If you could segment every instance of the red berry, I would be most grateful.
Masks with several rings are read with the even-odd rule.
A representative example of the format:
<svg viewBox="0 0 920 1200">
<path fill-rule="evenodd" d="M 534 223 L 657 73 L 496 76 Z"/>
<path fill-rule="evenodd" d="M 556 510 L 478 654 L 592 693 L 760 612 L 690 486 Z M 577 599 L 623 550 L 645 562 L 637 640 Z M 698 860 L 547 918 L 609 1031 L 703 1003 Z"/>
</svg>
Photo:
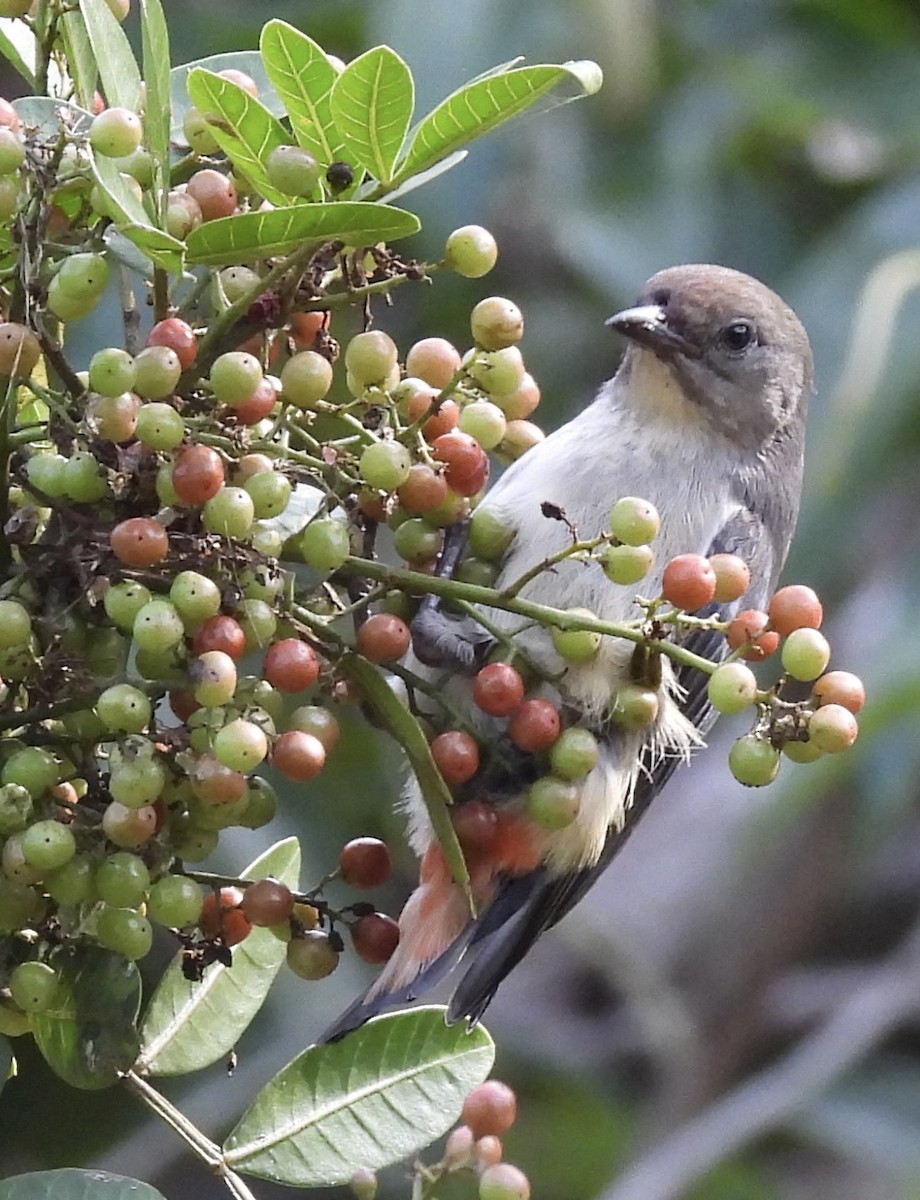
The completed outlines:
<svg viewBox="0 0 920 1200">
<path fill-rule="evenodd" d="M 251 924 L 257 926 L 270 926 L 277 925 L 289 918 L 294 908 L 294 898 L 290 888 L 285 884 L 273 878 L 267 877 L 255 882 L 245 889 L 240 905 L 241 910 Z"/>
<path fill-rule="evenodd" d="M 165 558 L 169 549 L 169 541 L 167 532 L 163 525 L 152 518 L 144 517 L 128 518 L 115 526 L 110 535 L 110 544 L 113 552 L 118 559 L 127 565 L 134 567 L 146 567 L 151 566 Z"/>
<path fill-rule="evenodd" d="M 382 913 L 375 912 L 361 916 L 351 929 L 352 941 L 356 952 L 361 959 L 371 965 L 382 965 L 388 961 L 398 945 L 400 934 L 399 925 L 394 919 Z"/>
<path fill-rule="evenodd" d="M 493 846 L 500 832 L 500 825 L 497 811 L 494 806 L 482 801 L 472 800 L 451 808 L 451 820 L 460 844 L 466 856 L 489 851 Z"/>
<path fill-rule="evenodd" d="M 771 630 L 765 632 L 769 619 L 767 613 L 760 610 L 749 609 L 738 613 L 728 625 L 727 638 L 730 647 L 735 651 L 750 641 L 750 647 L 744 651 L 742 656 L 749 661 L 758 661 L 772 655 L 779 645 L 779 635 Z"/>
<path fill-rule="evenodd" d="M 813 693 L 820 705 L 837 704 L 856 714 L 864 707 L 866 697 L 865 688 L 860 678 L 854 674 L 844 671 L 831 671 L 820 677 L 813 686 Z"/>
<path fill-rule="evenodd" d="M 200 206 L 203 220 L 208 221 L 232 215 L 236 207 L 237 199 L 236 189 L 228 177 L 213 169 L 203 169 L 192 175 L 187 184 L 187 192 Z"/>
<path fill-rule="evenodd" d="M 481 490 L 488 478 L 489 470 L 488 456 L 471 436 L 457 429 L 436 438 L 432 444 L 432 453 L 435 460 L 445 463 L 445 478 L 450 488 L 463 496 L 470 496 Z"/>
<path fill-rule="evenodd" d="M 199 444 L 193 444 L 180 449 L 176 456 L 172 472 L 172 483 L 176 493 L 182 501 L 188 504 L 201 505 L 216 495 L 224 484 L 225 472 L 223 461 L 218 453 L 210 447 Z"/>
<path fill-rule="evenodd" d="M 189 324 L 177 317 L 170 317 L 155 323 L 146 340 L 146 346 L 164 346 L 174 351 L 178 358 L 183 370 L 187 370 L 195 361 L 198 347 L 197 338 Z"/>
<path fill-rule="evenodd" d="M 490 715 L 500 717 L 508 716 L 516 709 L 523 699 L 525 690 L 523 680 L 519 672 L 508 663 L 492 663 L 482 668 L 474 679 L 472 690 L 473 700 L 481 710 Z"/>
<path fill-rule="evenodd" d="M 244 940 L 252 930 L 252 925 L 240 907 L 243 897 L 243 891 L 236 887 L 224 887 L 218 892 L 211 892 L 204 899 L 199 924 L 204 936 L 211 938 L 220 935 L 228 946 L 236 945 Z"/>
<path fill-rule="evenodd" d="M 293 781 L 304 782 L 315 778 L 321 771 L 325 762 L 326 752 L 321 742 L 315 736 L 296 730 L 290 730 L 280 735 L 275 741 L 272 750 L 272 763 L 285 777 Z"/>
<path fill-rule="evenodd" d="M 275 407 L 278 396 L 275 388 L 269 377 L 263 377 L 252 394 L 243 400 L 232 405 L 232 410 L 238 421 L 244 425 L 254 425 L 270 415 Z"/>
<path fill-rule="evenodd" d="M 711 556 L 709 562 L 716 575 L 715 599 L 720 602 L 730 602 L 741 598 L 750 586 L 751 572 L 746 562 L 737 555 L 724 553 Z"/>
<path fill-rule="evenodd" d="M 800 628 L 819 628 L 823 618 L 823 607 L 816 593 L 809 587 L 802 585 L 791 585 L 782 588 L 775 593 L 769 602 L 768 611 L 771 626 L 783 637 Z"/>
<path fill-rule="evenodd" d="M 422 463 L 412 464 L 407 481 L 397 489 L 397 496 L 402 507 L 408 512 L 414 514 L 423 513 L 435 508 L 445 500 L 448 492 L 448 485 L 443 473 L 437 472 L 427 465 Z"/>
<path fill-rule="evenodd" d="M 446 783 L 450 785 L 458 785 L 466 782 L 474 776 L 479 767 L 480 758 L 478 745 L 472 736 L 460 730 L 450 730 L 436 736 L 431 744 L 432 756 Z"/>
<path fill-rule="evenodd" d="M 460 1120 L 470 1127 L 477 1139 L 487 1136 L 500 1136 L 514 1125 L 517 1113 L 517 1105 L 515 1093 L 508 1085 L 497 1080 L 488 1080 L 474 1088 L 465 1099 L 462 1110 Z"/>
<path fill-rule="evenodd" d="M 511 715 L 508 727 L 508 733 L 513 743 L 526 752 L 535 753 L 546 749 L 553 744 L 559 735 L 561 727 L 560 711 L 549 701 L 538 697 L 523 701 Z"/>
<path fill-rule="evenodd" d="M 454 400 L 446 399 L 431 416 L 424 419 L 421 426 L 422 433 L 428 442 L 432 443 L 439 437 L 452 431 L 458 423 L 460 412 L 458 404 Z M 410 421 L 416 421 L 432 408 L 432 404 L 438 393 L 436 389 L 417 391 L 410 396 L 407 405 L 407 414 Z"/>
<path fill-rule="evenodd" d="M 358 651 L 370 661 L 376 663 L 386 663 L 395 661 L 403 656 L 409 649 L 411 638 L 410 629 L 401 618 L 393 614 L 381 612 L 370 616 L 357 631 L 356 639 Z"/>
<path fill-rule="evenodd" d="M 662 579 L 662 593 L 665 599 L 676 608 L 691 612 L 696 611 L 712 601 L 715 595 L 716 585 L 716 574 L 709 562 L 704 556 L 695 554 L 684 554 L 673 558 L 665 567 Z"/>
<path fill-rule="evenodd" d="M 373 889 L 385 883 L 391 874 L 392 862 L 388 847 L 383 841 L 372 837 L 361 837 L 349 841 L 340 852 L 339 867 L 343 880 L 351 886 L 361 889 Z"/>
<path fill-rule="evenodd" d="M 266 651 L 263 663 L 263 676 L 270 684 L 281 692 L 292 693 L 305 690 L 315 683 L 319 674 L 319 661 L 315 652 L 307 643 L 297 638 L 287 638 L 274 643 Z"/>
<path fill-rule="evenodd" d="M 322 311 L 313 311 L 309 312 L 296 312 L 291 315 L 289 323 L 289 334 L 297 350 L 310 350 L 315 348 L 316 336 L 323 327 L 326 316 Z"/>
<path fill-rule="evenodd" d="M 221 651 L 235 660 L 242 658 L 246 647 L 245 633 L 239 622 L 232 617 L 224 614 L 218 614 L 204 619 L 198 627 L 194 635 L 192 646 L 193 653 L 197 656 L 216 650 Z"/>
</svg>

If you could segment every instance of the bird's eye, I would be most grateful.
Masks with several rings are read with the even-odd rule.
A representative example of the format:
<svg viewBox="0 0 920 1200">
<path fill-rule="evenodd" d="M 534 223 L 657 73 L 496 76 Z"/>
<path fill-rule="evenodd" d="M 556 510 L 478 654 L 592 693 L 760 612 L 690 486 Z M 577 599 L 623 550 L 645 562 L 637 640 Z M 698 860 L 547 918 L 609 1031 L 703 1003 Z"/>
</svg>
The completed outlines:
<svg viewBox="0 0 920 1200">
<path fill-rule="evenodd" d="M 723 347 L 730 353 L 739 354 L 745 351 L 755 340 L 755 329 L 753 323 L 745 319 L 736 319 L 722 329 L 719 339 Z"/>
</svg>

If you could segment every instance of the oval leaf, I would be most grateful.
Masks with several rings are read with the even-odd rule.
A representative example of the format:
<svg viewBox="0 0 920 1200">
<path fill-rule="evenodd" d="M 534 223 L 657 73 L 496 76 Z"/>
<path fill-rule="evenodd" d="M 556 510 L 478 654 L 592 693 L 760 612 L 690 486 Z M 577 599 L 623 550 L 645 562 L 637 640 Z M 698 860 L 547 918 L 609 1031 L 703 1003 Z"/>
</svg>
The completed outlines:
<svg viewBox="0 0 920 1200">
<path fill-rule="evenodd" d="M 346 156 L 350 155 L 384 186 L 389 186 L 396 160 L 403 145 L 414 107 L 414 84 L 410 70 L 403 60 L 387 46 L 380 46 L 368 51 L 350 63 L 335 81 L 330 100 L 332 117 L 346 145 Z"/>
<path fill-rule="evenodd" d="M 423 119 L 416 130 L 393 185 L 424 170 L 479 136 L 490 131 L 529 107 L 552 89 L 562 84 L 576 84 L 577 94 L 590 95 L 600 88 L 602 80 L 601 68 L 589 60 L 555 65 L 537 65 L 515 68 L 497 75 L 491 74 L 464 86 L 448 97 Z"/>
<path fill-rule="evenodd" d="M 208 967 L 201 981 L 188 981 L 181 972 L 181 954 L 168 967 L 149 1004 L 141 1029 L 141 1049 L 134 1069 L 141 1075 L 174 1075 L 199 1070 L 226 1056 L 262 1005 L 286 954 L 286 944 L 265 928 L 256 928 L 243 942 L 233 948 L 230 969 L 216 963 Z M 254 861 L 243 874 L 243 878 L 254 879 L 270 875 L 296 889 L 300 865 L 300 847 L 296 838 L 288 838 L 276 844 Z"/>
<path fill-rule="evenodd" d="M 140 0 L 143 64 L 146 93 L 144 129 L 146 145 L 156 163 L 156 181 L 158 188 L 164 189 L 169 180 L 170 66 L 170 52 L 167 25 L 160 0 Z"/>
<path fill-rule="evenodd" d="M 119 1074 L 129 1069 L 137 1053 L 138 1039 L 136 1024 L 141 994 L 140 976 L 136 965 L 117 954 L 94 945 L 82 945 L 76 952 L 59 951 L 50 960 L 60 973 L 61 980 L 50 1007 L 32 1018 L 32 1031 L 38 1048 L 54 1072 L 72 1086 L 88 1090 L 105 1088 L 117 1082 Z"/>
<path fill-rule="evenodd" d="M 79 0 L 79 6 L 94 53 L 106 99 L 109 105 L 122 106 L 137 112 L 141 93 L 141 79 L 137 64 L 127 36 L 105 0 Z"/>
<path fill-rule="evenodd" d="M 338 1043 L 311 1047 L 285 1067 L 258 1095 L 223 1146 L 225 1162 L 234 1169 L 287 1184 L 305 1187 L 345 1183 L 359 1166 L 375 1170 L 410 1156 L 450 1129 L 459 1116 L 466 1094 L 489 1075 L 494 1058 L 493 1040 L 481 1026 L 468 1033 L 463 1026 L 446 1026 L 442 1007 L 426 1007 L 376 1018 Z"/>
<path fill-rule="evenodd" d="M 237 69 L 249 75 L 257 85 L 261 102 L 275 117 L 283 117 L 285 113 L 284 106 L 272 88 L 258 50 L 223 52 L 174 67 L 170 72 L 170 87 L 171 141 L 181 146 L 188 146 L 183 127 L 184 117 L 192 105 L 187 92 L 187 78 L 193 70 L 200 67 L 216 73 L 229 68 Z"/>
<path fill-rule="evenodd" d="M 76 9 L 70 9 L 62 14 L 62 32 L 69 73 L 73 82 L 75 100 L 85 108 L 91 108 L 98 78 L 98 68 L 82 14 Z"/>
<path fill-rule="evenodd" d="M 172 273 L 179 274 L 183 270 L 184 248 L 182 243 L 164 231 L 154 227 L 142 203 L 125 183 L 120 174 L 115 160 L 95 155 L 92 160 L 92 170 L 97 183 L 107 196 L 110 214 L 119 231 L 139 248 L 151 260 L 157 265 Z"/>
<path fill-rule="evenodd" d="M 299 145 L 310 151 L 320 163 L 327 165 L 341 158 L 343 151 L 343 142 L 334 125 L 330 105 L 330 95 L 338 74 L 321 47 L 305 34 L 283 21 L 274 18 L 263 27 L 260 46 L 264 67 L 277 93 L 284 102 L 293 132 Z"/>
<path fill-rule="evenodd" d="M 164 1200 L 162 1194 L 150 1185 L 141 1181 L 103 1171 L 66 1168 L 13 1176 L 0 1183 L 0 1200 Z"/>
<path fill-rule="evenodd" d="M 238 171 L 242 173 L 264 198 L 275 204 L 287 204 L 290 198 L 269 183 L 265 164 L 271 151 L 279 146 L 290 144 L 290 138 L 279 121 L 256 99 L 236 83 L 203 68 L 197 68 L 189 73 L 187 84 L 190 99 L 208 121 L 215 139 Z"/>
<path fill-rule="evenodd" d="M 322 242 L 338 239 L 352 245 L 366 245 L 408 236 L 418 231 L 420 223 L 413 213 L 385 205 L 348 201 L 323 204 L 304 204 L 262 212 L 243 213 L 205 223 L 189 234 L 186 245 L 188 262 L 192 265 L 218 266 L 252 261 L 262 258 L 289 253 L 308 240 Z"/>
</svg>

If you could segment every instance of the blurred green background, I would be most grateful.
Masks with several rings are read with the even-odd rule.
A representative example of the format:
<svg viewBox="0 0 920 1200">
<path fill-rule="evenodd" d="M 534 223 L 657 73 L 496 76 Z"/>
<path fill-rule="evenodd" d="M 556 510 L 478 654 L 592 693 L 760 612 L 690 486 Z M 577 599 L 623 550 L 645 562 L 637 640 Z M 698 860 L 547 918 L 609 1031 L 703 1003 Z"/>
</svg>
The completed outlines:
<svg viewBox="0 0 920 1200">
<path fill-rule="evenodd" d="M 764 794 L 733 785 L 724 756 L 739 728 L 724 720 L 709 752 L 674 780 L 603 881 L 503 987 L 486 1020 L 500 1047 L 496 1074 L 518 1087 L 521 1115 L 506 1154 L 529 1172 L 539 1200 L 775 1200 L 907 1200 L 920 1194 L 920 824 L 917 801 L 920 752 L 920 341 L 915 287 L 920 281 L 920 5 L 906 0 L 307 0 L 262 6 L 241 0 L 166 1 L 176 62 L 257 44 L 259 24 L 270 16 L 285 18 L 346 59 L 383 40 L 413 68 L 420 112 L 484 69 L 522 54 L 531 62 L 594 57 L 607 76 L 599 97 L 529 115 L 474 147 L 465 163 L 414 197 L 424 224 L 413 252 L 434 259 L 451 227 L 477 221 L 496 232 L 503 254 L 487 281 L 438 278 L 433 288 L 402 289 L 378 322 L 407 346 L 415 335 L 439 333 L 465 344 L 470 305 L 487 292 L 511 295 L 526 312 L 525 357 L 545 392 L 539 419 L 550 428 L 571 415 L 614 370 L 622 348 L 602 324 L 657 268 L 684 261 L 717 261 L 758 275 L 796 307 L 813 338 L 819 392 L 811 414 L 805 505 L 787 578 L 817 586 L 826 602 L 835 665 L 863 673 L 872 694 L 857 748 L 842 760 L 786 769 Z M 22 1046 L 21 1078 L 0 1095 L 0 1175 L 58 1165 L 93 1165 L 148 1179 L 173 1200 L 224 1195 L 173 1139 L 115 1093 L 73 1094 L 55 1082 L 28 1046 Z M 399 824 L 390 811 L 402 771 L 396 753 L 356 722 L 334 770 L 291 795 L 271 830 L 224 836 L 217 865 L 234 869 L 284 832 L 303 836 L 307 883 L 329 869 L 345 836 L 380 832 L 398 842 Z M 230 1079 L 218 1068 L 165 1089 L 214 1137 L 226 1130 L 257 1087 L 314 1037 L 371 974 L 347 957 L 338 973 L 316 985 L 281 977 L 263 1014 L 239 1045 L 240 1066 Z M 402 852 L 403 875 L 384 898 L 395 912 L 409 884 L 411 864 Z M 408 1183 L 394 1171 L 385 1195 L 407 1197 Z M 258 1185 L 260 1199 L 282 1190 Z"/>
</svg>

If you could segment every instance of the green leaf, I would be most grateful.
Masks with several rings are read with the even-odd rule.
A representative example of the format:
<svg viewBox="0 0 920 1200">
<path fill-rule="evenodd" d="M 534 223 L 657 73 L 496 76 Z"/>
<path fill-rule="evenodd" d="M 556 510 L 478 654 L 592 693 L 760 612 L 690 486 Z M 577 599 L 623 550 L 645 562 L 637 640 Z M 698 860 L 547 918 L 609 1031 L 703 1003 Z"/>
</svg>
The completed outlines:
<svg viewBox="0 0 920 1200">
<path fill-rule="evenodd" d="M 63 12 L 62 27 L 68 70 L 73 81 L 76 100 L 84 109 L 91 109 L 98 80 L 98 71 L 95 57 L 82 14 L 76 8 Z"/>
<path fill-rule="evenodd" d="M 350 155 L 385 187 L 391 183 L 394 166 L 404 142 L 414 107 L 414 84 L 408 66 L 390 47 L 380 46 L 368 51 L 350 63 L 335 81 L 330 100 L 332 117 L 346 144 L 346 158 Z"/>
<path fill-rule="evenodd" d="M 283 21 L 274 18 L 262 28 L 260 47 L 265 69 L 278 95 L 284 102 L 294 135 L 299 145 L 310 151 L 320 163 L 327 165 L 340 159 L 343 153 L 343 142 L 333 122 L 330 105 L 330 95 L 338 74 L 322 48 L 305 34 Z"/>
<path fill-rule="evenodd" d="M 138 111 L 141 97 L 141 79 L 136 60 L 126 35 L 105 0 L 79 0 L 79 6 L 94 53 L 106 99 L 109 105 L 119 106 Z"/>
<path fill-rule="evenodd" d="M 257 100 L 237 84 L 203 68 L 197 68 L 188 75 L 188 94 L 193 103 L 207 119 L 216 140 L 238 171 L 245 175 L 263 197 L 276 204 L 286 204 L 290 198 L 269 183 L 265 164 L 271 151 L 281 145 L 290 144 L 290 138 L 279 121 Z"/>
<path fill-rule="evenodd" d="M 248 74 L 258 86 L 260 100 L 275 117 L 283 117 L 285 113 L 284 105 L 273 90 L 259 52 L 252 50 L 220 53 L 174 67 L 170 73 L 170 84 L 171 142 L 181 146 L 188 146 L 183 129 L 184 116 L 193 105 L 188 96 L 187 83 L 189 73 L 198 68 L 203 68 L 215 73 L 231 67 Z"/>
<path fill-rule="evenodd" d="M 392 691 L 379 671 L 363 657 L 349 652 L 341 660 L 341 667 L 355 682 L 387 730 L 403 748 L 417 779 L 423 800 L 442 851 L 451 869 L 452 877 L 469 893 L 469 876 L 466 863 L 449 814 L 453 803 L 450 792 L 433 760 L 428 742 L 415 718 Z"/>
<path fill-rule="evenodd" d="M 346 1183 L 358 1166 L 374 1170 L 406 1158 L 443 1134 L 457 1121 L 466 1094 L 489 1075 L 494 1058 L 494 1043 L 481 1025 L 468 1033 L 462 1026 L 446 1026 L 442 1007 L 426 1007 L 376 1018 L 338 1043 L 311 1047 L 291 1062 L 259 1093 L 223 1146 L 226 1165 L 250 1174 L 301 1187 Z"/>
<path fill-rule="evenodd" d="M 463 87 L 448 97 L 421 121 L 415 131 L 406 155 L 392 184 L 396 184 L 424 170 L 474 139 L 490 131 L 531 106 L 548 92 L 562 84 L 575 85 L 577 95 L 592 95 L 600 88 L 602 79 L 600 68 L 590 60 L 554 65 L 538 65 L 515 68 L 498 75 L 490 74 Z"/>
<path fill-rule="evenodd" d="M 141 1029 L 141 1050 L 134 1068 L 138 1073 L 157 1076 L 184 1074 L 204 1068 L 228 1054 L 260 1008 L 285 957 L 286 945 L 266 928 L 255 928 L 245 940 L 232 949 L 233 961 L 229 969 L 217 963 L 208 967 L 201 982 L 188 981 L 181 972 L 181 954 L 176 957 L 165 972 L 149 1004 Z M 271 847 L 247 868 L 242 878 L 255 879 L 270 875 L 296 889 L 300 865 L 300 847 L 296 838 L 288 838 Z"/>
<path fill-rule="evenodd" d="M 0 1200 L 164 1200 L 161 1193 L 145 1182 L 99 1170 L 85 1170 L 73 1168 L 65 1168 L 13 1176 L 0 1183 Z"/>
<path fill-rule="evenodd" d="M 314 240 L 318 244 L 338 238 L 351 245 L 366 245 L 408 236 L 418 231 L 420 223 L 413 213 L 385 205 L 348 201 L 336 203 L 303 204 L 262 212 L 242 213 L 208 222 L 200 226 L 189 235 L 186 245 L 188 264 L 212 266 L 246 262 L 291 252 L 305 241 Z"/>
<path fill-rule="evenodd" d="M 52 964 L 60 972 L 61 980 L 50 1007 L 32 1018 L 32 1030 L 38 1048 L 54 1072 L 73 1087 L 89 1090 L 105 1088 L 117 1082 L 119 1074 L 129 1069 L 137 1053 L 138 1040 L 136 1022 L 142 992 L 138 967 L 121 956 L 97 946 L 85 945 L 74 952 L 62 949 L 51 958 Z"/>
<path fill-rule="evenodd" d="M 28 66 L 19 49 L 11 39 L 6 34 L 0 27 L 0 52 L 7 60 L 13 68 L 26 82 L 29 88 L 34 91 L 37 87 L 33 70 Z"/>
<path fill-rule="evenodd" d="M 62 121 L 66 122 L 68 131 L 77 134 L 86 134 L 93 119 L 92 113 L 74 104 L 42 96 L 31 96 L 15 99 L 12 103 L 23 124 L 39 129 L 47 138 L 55 138 L 60 134 Z"/>
<path fill-rule="evenodd" d="M 183 271 L 184 251 L 183 243 L 154 226 L 143 205 L 122 179 L 114 160 L 99 156 L 93 156 L 92 167 L 95 180 L 105 193 L 109 204 L 110 212 L 118 230 L 133 243 L 155 264 L 172 273 L 179 274 Z"/>
<path fill-rule="evenodd" d="M 170 70 L 170 52 L 168 31 L 160 0 L 140 0 L 143 64 L 143 69 L 146 92 L 144 127 L 146 144 L 156 164 L 155 181 L 162 194 L 163 206 L 169 178 Z"/>
</svg>

